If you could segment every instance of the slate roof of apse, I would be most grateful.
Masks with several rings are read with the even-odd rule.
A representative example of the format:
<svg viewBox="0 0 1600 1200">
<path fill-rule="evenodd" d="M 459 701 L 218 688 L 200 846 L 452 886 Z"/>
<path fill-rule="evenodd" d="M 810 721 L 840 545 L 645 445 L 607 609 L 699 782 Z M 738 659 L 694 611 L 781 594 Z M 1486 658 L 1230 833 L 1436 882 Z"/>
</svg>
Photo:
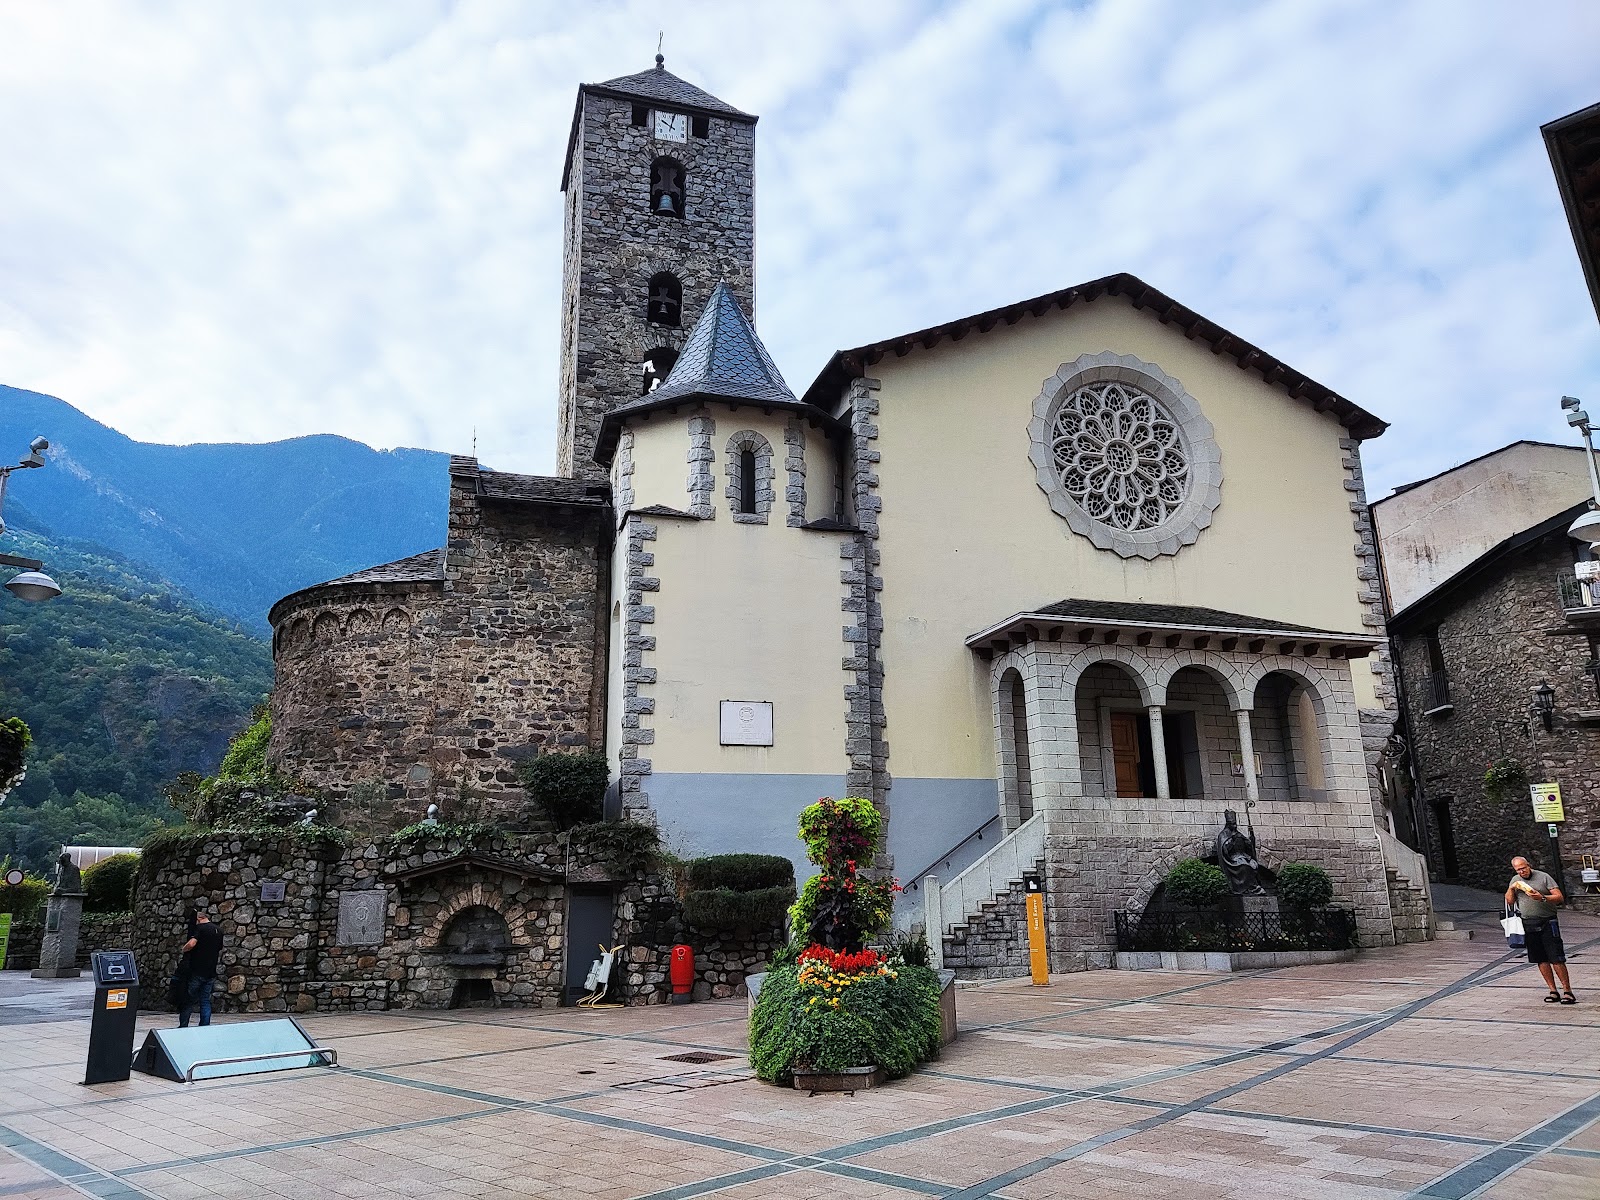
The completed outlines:
<svg viewBox="0 0 1600 1200">
<path fill-rule="evenodd" d="M 609 486 L 575 479 L 536 476 L 480 469 L 478 473 L 478 496 L 487 499 L 529 502 L 603 506 L 610 502 Z"/>
<path fill-rule="evenodd" d="M 1391 630 L 1401 632 L 1403 627 L 1418 623 L 1419 618 L 1430 618 L 1430 611 L 1452 595 L 1481 578 L 1500 563 L 1557 532 L 1564 532 L 1574 520 L 1588 510 L 1590 501 L 1584 500 L 1557 514 L 1501 541 L 1456 573 L 1390 617 L 1388 623 Z"/>
<path fill-rule="evenodd" d="M 581 84 L 578 90 L 559 191 L 565 192 L 570 180 L 571 166 L 581 127 L 583 96 L 595 95 L 650 101 L 689 113 L 717 116 L 731 121 L 754 125 L 759 118 L 740 110 L 665 70 L 662 57 L 658 54 L 656 66 L 652 69 L 594 84 Z"/>
<path fill-rule="evenodd" d="M 353 584 L 421 582 L 444 579 L 444 550 L 442 547 L 369 568 L 317 584 L 312 587 Z"/>
<path fill-rule="evenodd" d="M 643 397 L 618 406 L 605 416 L 594 453 L 597 462 L 609 464 L 624 419 L 698 400 L 745 402 L 765 407 L 807 412 L 813 419 L 831 424 L 832 418 L 797 399 L 785 382 L 726 281 L 719 282 L 664 383 Z"/>
<path fill-rule="evenodd" d="M 1310 404 L 1319 412 L 1329 411 L 1359 439 L 1379 436 L 1389 427 L 1383 420 L 1132 275 L 1119 273 L 950 321 L 915 332 L 836 352 L 804 395 L 807 402 L 829 409 L 850 380 L 868 374 L 867 369 L 891 353 L 901 358 L 918 348 L 928 349 L 945 340 L 958 341 L 974 332 L 987 333 L 999 324 L 1014 325 L 1025 316 L 1042 317 L 1051 310 L 1107 296 L 1124 297 L 1135 309 L 1147 310 L 1162 323 L 1176 326 L 1186 337 L 1206 344 L 1217 354 L 1230 356 L 1241 368 L 1256 372 L 1267 382 Z"/>
<path fill-rule="evenodd" d="M 1600 316 L 1600 103 L 1548 123 L 1541 128 L 1592 301 Z"/>
<path fill-rule="evenodd" d="M 1329 630 L 1224 611 L 1207 607 L 1152 603 L 1094 600 L 1066 599 L 1013 616 L 968 638 L 968 645 L 980 641 L 1016 622 L 1033 618 L 1055 618 L 1065 622 L 1075 619 L 1099 623 L 1124 623 L 1131 626 L 1179 626 L 1221 631 L 1311 634 L 1334 639 L 1370 642 L 1378 640 L 1373 634 Z"/>
</svg>

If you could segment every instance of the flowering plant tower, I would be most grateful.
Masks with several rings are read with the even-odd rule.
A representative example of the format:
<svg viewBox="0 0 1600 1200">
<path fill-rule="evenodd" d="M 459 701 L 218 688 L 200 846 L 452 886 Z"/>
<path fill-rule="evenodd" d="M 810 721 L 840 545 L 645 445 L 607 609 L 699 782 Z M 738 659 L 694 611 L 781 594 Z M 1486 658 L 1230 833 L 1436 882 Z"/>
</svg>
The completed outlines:
<svg viewBox="0 0 1600 1200">
<path fill-rule="evenodd" d="M 869 947 L 867 941 L 888 929 L 897 885 L 893 880 L 862 874 L 862 868 L 871 864 L 882 834 L 882 817 L 868 799 L 822 799 L 802 811 L 798 831 L 819 871 L 808 880 L 790 912 L 791 943 L 768 973 L 751 1016 L 751 1059 L 759 1077 L 770 1082 L 789 1083 L 797 1072 L 809 1075 L 880 1070 L 890 1076 L 901 1076 L 939 1051 L 941 1029 L 938 979 L 934 972 Z"/>
</svg>

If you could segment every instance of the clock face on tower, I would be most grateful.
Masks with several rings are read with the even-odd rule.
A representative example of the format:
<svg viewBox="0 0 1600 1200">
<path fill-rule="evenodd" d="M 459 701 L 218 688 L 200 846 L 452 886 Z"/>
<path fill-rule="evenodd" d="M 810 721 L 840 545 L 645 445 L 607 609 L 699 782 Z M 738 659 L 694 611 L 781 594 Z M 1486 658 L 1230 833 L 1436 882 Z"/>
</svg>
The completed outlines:
<svg viewBox="0 0 1600 1200">
<path fill-rule="evenodd" d="M 655 115 L 655 138 L 659 140 L 685 142 L 687 134 L 687 115 L 657 111 Z"/>
</svg>

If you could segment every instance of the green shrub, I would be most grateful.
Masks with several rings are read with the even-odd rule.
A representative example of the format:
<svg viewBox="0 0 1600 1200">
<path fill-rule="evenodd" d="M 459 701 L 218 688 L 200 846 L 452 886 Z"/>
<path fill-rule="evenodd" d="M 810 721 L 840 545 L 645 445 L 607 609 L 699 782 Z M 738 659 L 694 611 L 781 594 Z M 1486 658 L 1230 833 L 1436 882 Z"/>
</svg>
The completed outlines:
<svg viewBox="0 0 1600 1200">
<path fill-rule="evenodd" d="M 268 775 L 266 756 L 272 730 L 270 714 L 266 705 L 257 705 L 251 716 L 251 723 L 232 738 L 217 772 L 217 779 L 244 782 L 260 780 Z"/>
<path fill-rule="evenodd" d="M 82 878 L 85 894 L 84 913 L 119 913 L 132 911 L 132 888 L 139 869 L 140 854 L 124 853 L 111 856 L 93 864 L 83 872 Z"/>
<path fill-rule="evenodd" d="M 1327 871 L 1315 864 L 1291 863 L 1286 865 L 1278 872 L 1277 879 L 1279 896 L 1284 903 L 1296 908 L 1312 908 L 1327 905 L 1333 898 L 1333 886 Z"/>
<path fill-rule="evenodd" d="M 1218 903 L 1229 894 L 1230 888 L 1226 876 L 1220 868 L 1199 859 L 1192 858 L 1178 862 L 1168 873 L 1164 881 L 1164 893 L 1169 902 L 1179 906 L 1202 908 Z"/>
<path fill-rule="evenodd" d="M 605 755 L 598 752 L 542 754 L 519 767 L 519 775 L 528 800 L 551 818 L 559 830 L 568 830 L 580 825 L 599 822 L 603 815 L 603 798 L 609 778 L 609 764 Z"/>
<path fill-rule="evenodd" d="M 750 1021 L 751 1064 L 760 1078 L 772 1083 L 789 1084 L 797 1068 L 830 1072 L 856 1066 L 878 1065 L 892 1077 L 904 1076 L 919 1063 L 937 1055 L 940 1046 L 941 1024 L 938 977 L 928 968 L 905 965 L 890 973 L 863 975 L 836 993 L 837 1004 L 801 983 L 799 968 L 783 964 L 768 972 Z"/>
<path fill-rule="evenodd" d="M 744 853 L 711 856 L 692 860 L 685 864 L 685 877 L 689 891 L 728 889 L 738 892 L 751 892 L 782 887 L 795 888 L 795 873 L 792 861 L 784 856 Z"/>
<path fill-rule="evenodd" d="M 484 841 L 504 833 L 498 826 L 480 823 L 465 823 L 434 820 L 431 824 L 426 821 L 416 822 L 389 834 L 385 840 L 400 847 L 434 840 L 457 840 L 470 845 Z"/>
<path fill-rule="evenodd" d="M 17 922 L 30 920 L 37 916 L 44 907 L 52 883 L 44 878 L 28 874 L 20 885 L 10 886 L 0 881 L 0 913 L 11 913 Z M 11 859 L 7 856 L 0 860 L 0 878 L 13 867 Z"/>
<path fill-rule="evenodd" d="M 931 950 L 924 931 L 918 929 L 914 932 L 894 934 L 885 948 L 885 953 L 892 959 L 897 959 L 908 966 L 929 967 L 931 963 Z"/>
<path fill-rule="evenodd" d="M 573 856 L 609 867 L 617 875 L 630 876 L 644 873 L 655 864 L 660 850 L 660 835 L 653 826 L 631 821 L 581 823 L 570 830 L 570 846 Z"/>
<path fill-rule="evenodd" d="M 764 932 L 782 928 L 789 906 L 795 901 L 795 890 L 791 884 L 747 891 L 719 888 L 703 889 L 690 892 L 683 901 L 683 916 L 690 925 L 703 930 L 747 930 L 753 932 Z"/>
<path fill-rule="evenodd" d="M 26 723 L 19 717 L 0 719 L 0 796 L 17 783 L 23 772 L 27 751 L 32 741 L 31 733 Z"/>
</svg>

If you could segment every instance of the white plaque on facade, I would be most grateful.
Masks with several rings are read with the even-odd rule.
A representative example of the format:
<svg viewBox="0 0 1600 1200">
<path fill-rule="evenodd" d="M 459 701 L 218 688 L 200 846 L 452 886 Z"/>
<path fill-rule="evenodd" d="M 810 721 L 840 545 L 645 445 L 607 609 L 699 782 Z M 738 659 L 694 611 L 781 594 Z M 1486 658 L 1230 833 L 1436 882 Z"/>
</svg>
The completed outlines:
<svg viewBox="0 0 1600 1200">
<path fill-rule="evenodd" d="M 336 944 L 345 946 L 378 945 L 383 941 L 387 905 L 387 893 L 383 888 L 374 890 L 348 891 L 341 894 L 339 907 Z"/>
<path fill-rule="evenodd" d="M 723 745 L 772 746 L 773 742 L 773 706 L 771 702 L 725 700 L 720 703 L 720 741 Z"/>
<path fill-rule="evenodd" d="M 285 900 L 286 890 L 286 883 L 281 881 L 262 882 L 260 898 L 262 902 L 273 903 L 280 903 Z"/>
</svg>

